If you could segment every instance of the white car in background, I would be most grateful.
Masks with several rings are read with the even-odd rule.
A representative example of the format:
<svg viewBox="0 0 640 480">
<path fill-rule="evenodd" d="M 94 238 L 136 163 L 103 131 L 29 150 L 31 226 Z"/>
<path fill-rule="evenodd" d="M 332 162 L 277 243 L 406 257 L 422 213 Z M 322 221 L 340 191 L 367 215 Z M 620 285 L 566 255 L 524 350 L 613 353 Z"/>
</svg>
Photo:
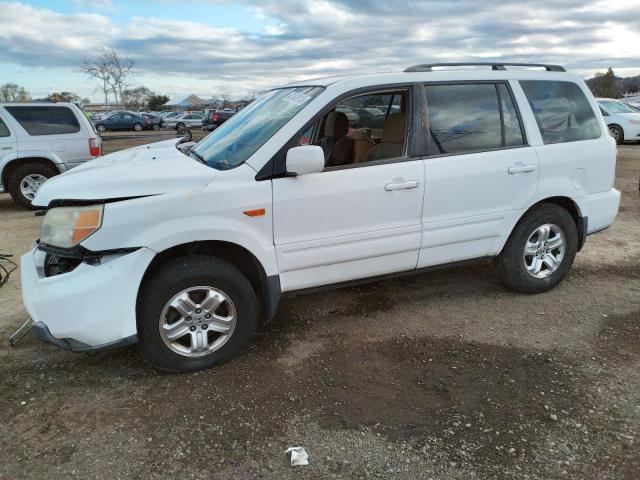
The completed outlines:
<svg viewBox="0 0 640 480">
<path fill-rule="evenodd" d="M 632 107 L 640 110 L 640 96 L 627 96 L 629 97 L 624 97 L 618 100 L 621 102 Z"/>
<path fill-rule="evenodd" d="M 187 113 L 171 118 L 167 118 L 164 123 L 167 128 L 171 128 L 178 129 L 186 127 L 188 128 L 197 127 L 201 127 L 203 122 L 203 115 L 196 113 Z"/>
<path fill-rule="evenodd" d="M 614 99 L 600 98 L 597 101 L 606 123 L 608 127 L 611 135 L 619 145 L 624 141 L 640 141 L 640 112 L 626 104 Z"/>
</svg>

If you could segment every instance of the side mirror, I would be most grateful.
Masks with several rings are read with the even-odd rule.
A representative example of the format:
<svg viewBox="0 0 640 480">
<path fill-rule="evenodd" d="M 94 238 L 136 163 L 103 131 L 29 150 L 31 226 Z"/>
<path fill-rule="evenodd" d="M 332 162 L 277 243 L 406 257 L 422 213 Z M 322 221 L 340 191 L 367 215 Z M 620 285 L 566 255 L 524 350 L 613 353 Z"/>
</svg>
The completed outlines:
<svg viewBox="0 0 640 480">
<path fill-rule="evenodd" d="M 325 164 L 324 153 L 320 146 L 310 145 L 305 145 L 289 149 L 286 156 L 286 169 L 288 174 L 296 175 L 296 176 L 313 173 L 323 172 Z"/>
</svg>

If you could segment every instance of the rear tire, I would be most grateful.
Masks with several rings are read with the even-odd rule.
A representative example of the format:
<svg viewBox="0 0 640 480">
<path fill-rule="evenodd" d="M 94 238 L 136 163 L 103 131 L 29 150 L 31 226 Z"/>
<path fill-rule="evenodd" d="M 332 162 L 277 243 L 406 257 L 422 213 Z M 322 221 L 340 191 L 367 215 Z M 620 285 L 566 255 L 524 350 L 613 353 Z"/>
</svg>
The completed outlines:
<svg viewBox="0 0 640 480">
<path fill-rule="evenodd" d="M 257 321 L 258 307 L 256 295 L 248 279 L 237 267 L 226 261 L 208 255 L 192 255 L 172 260 L 159 268 L 143 288 L 138 311 L 138 332 L 141 349 L 152 364 L 162 370 L 174 372 L 185 372 L 205 369 L 227 361 L 236 356 L 248 345 L 255 331 Z M 203 329 L 206 322 L 214 322 L 220 315 L 235 319 L 230 321 L 233 325 L 228 334 L 218 333 L 213 324 L 210 329 Z M 209 293 L 225 299 L 217 308 L 227 309 L 222 312 L 208 309 L 204 299 L 196 295 Z M 175 325 L 181 321 L 188 330 L 174 340 L 167 338 L 168 325 Z M 207 343 L 216 348 L 210 351 L 193 340 L 204 332 Z M 185 292 L 194 303 L 181 313 L 171 305 L 177 304 L 183 310 Z M 209 312 L 209 321 L 203 317 Z"/>
<path fill-rule="evenodd" d="M 137 132 L 139 132 L 143 130 L 143 125 L 139 123 L 135 123 L 133 126 L 133 130 Z"/>
<path fill-rule="evenodd" d="M 619 145 L 623 143 L 624 141 L 624 133 L 623 129 L 619 126 L 614 124 L 615 125 L 609 125 L 609 132 L 611 136 L 615 139 L 617 144 Z"/>
<path fill-rule="evenodd" d="M 101 124 L 98 124 L 96 127 L 96 129 L 99 133 L 103 133 L 107 130 L 105 125 Z"/>
<path fill-rule="evenodd" d="M 577 228 L 574 219 L 565 209 L 553 204 L 541 204 L 532 209 L 518 222 L 498 260 L 499 271 L 504 284 L 511 289 L 523 293 L 540 293 L 552 289 L 562 281 L 570 269 L 576 255 L 578 240 Z"/>
<path fill-rule="evenodd" d="M 32 201 L 41 184 L 47 179 L 59 174 L 58 170 L 51 165 L 37 162 L 29 162 L 18 166 L 10 175 L 8 179 L 8 191 L 15 202 L 22 207 L 33 210 Z"/>
</svg>

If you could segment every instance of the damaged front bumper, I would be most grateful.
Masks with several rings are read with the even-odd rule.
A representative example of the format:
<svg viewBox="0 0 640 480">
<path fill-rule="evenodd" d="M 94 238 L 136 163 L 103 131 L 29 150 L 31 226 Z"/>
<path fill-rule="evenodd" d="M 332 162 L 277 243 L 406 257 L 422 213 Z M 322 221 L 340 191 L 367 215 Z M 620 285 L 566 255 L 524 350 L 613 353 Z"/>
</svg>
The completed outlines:
<svg viewBox="0 0 640 480">
<path fill-rule="evenodd" d="M 68 252 L 52 251 L 45 246 L 38 245 L 21 258 L 21 270 L 23 301 L 28 314 L 33 320 L 32 329 L 41 340 L 65 349 L 78 352 L 90 352 L 137 343 L 136 306 L 137 296 L 143 275 L 156 253 L 148 248 L 139 248 L 132 251 L 88 252 Z"/>
</svg>

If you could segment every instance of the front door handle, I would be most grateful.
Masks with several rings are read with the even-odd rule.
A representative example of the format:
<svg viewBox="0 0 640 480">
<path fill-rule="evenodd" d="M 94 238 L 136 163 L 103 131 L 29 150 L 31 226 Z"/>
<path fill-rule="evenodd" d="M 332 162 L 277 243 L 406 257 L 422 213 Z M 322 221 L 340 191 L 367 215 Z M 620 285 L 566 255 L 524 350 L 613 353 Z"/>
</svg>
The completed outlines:
<svg viewBox="0 0 640 480">
<path fill-rule="evenodd" d="M 417 180 L 411 180 L 395 183 L 390 183 L 385 186 L 385 190 L 388 191 L 404 190 L 409 189 L 417 188 L 419 184 Z"/>
<path fill-rule="evenodd" d="M 525 164 L 521 164 L 512 166 L 508 169 L 508 173 L 511 174 L 529 172 L 535 171 L 536 167 L 534 164 L 530 164 L 524 165 Z"/>
</svg>

